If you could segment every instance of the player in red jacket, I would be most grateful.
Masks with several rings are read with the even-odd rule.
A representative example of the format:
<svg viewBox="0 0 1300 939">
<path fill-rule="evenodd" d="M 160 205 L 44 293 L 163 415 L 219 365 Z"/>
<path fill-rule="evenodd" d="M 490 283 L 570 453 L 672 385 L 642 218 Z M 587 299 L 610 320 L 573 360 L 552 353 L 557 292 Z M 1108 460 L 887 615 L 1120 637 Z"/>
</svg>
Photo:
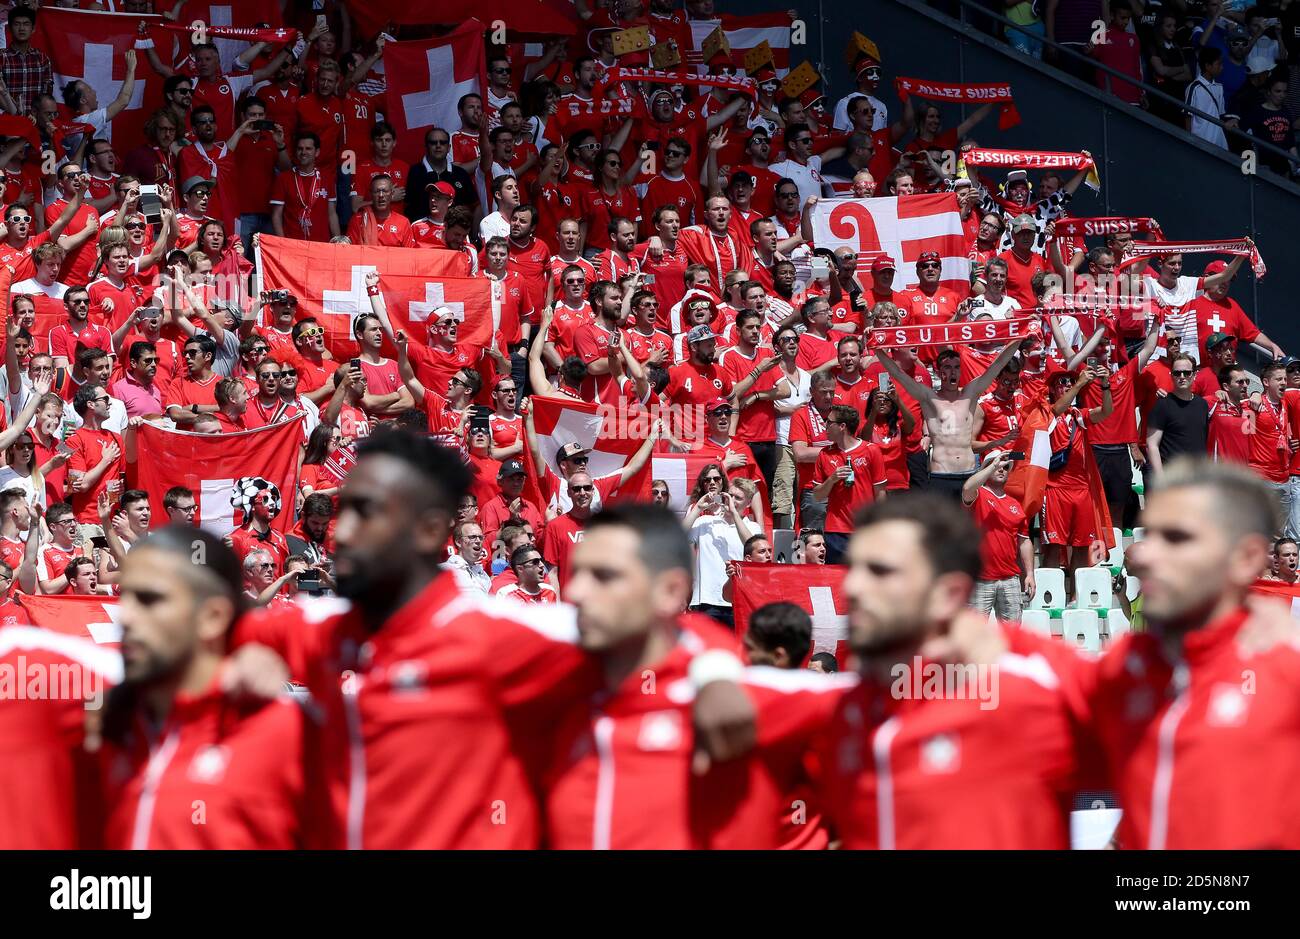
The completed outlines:
<svg viewBox="0 0 1300 939">
<path fill-rule="evenodd" d="M 1248 651 L 1249 635 L 1265 615 L 1263 611 L 1248 625 L 1246 603 L 1250 586 L 1267 566 L 1270 542 L 1281 527 L 1275 492 L 1241 466 L 1185 460 L 1168 466 L 1156 491 L 1148 495 L 1142 521 L 1148 535 L 1131 550 L 1131 569 L 1141 580 L 1146 631 L 1121 636 L 1097 663 L 1082 662 L 1085 710 L 1102 742 L 1113 787 L 1124 811 L 1116 838 L 1121 847 L 1155 849 L 1295 849 L 1300 846 L 1300 800 L 1295 799 L 1294 780 L 1300 777 L 1300 647 L 1285 610 L 1280 614 L 1291 639 L 1265 651 Z"/>
<path fill-rule="evenodd" d="M 303 755 L 305 715 L 294 699 L 236 701 L 223 693 L 220 677 L 231 629 L 240 610 L 241 569 L 233 552 L 212 535 L 185 525 L 159 530 L 133 547 L 120 572 L 123 681 L 110 695 L 103 722 L 103 766 L 104 846 L 111 849 L 289 849 L 302 846 L 305 833 Z M 200 550 L 204 563 L 194 563 Z"/>
<path fill-rule="evenodd" d="M 1068 848 L 1072 797 L 1082 786 L 1089 740 L 1061 692 L 1061 678 L 1045 656 L 1001 653 L 994 668 L 958 662 L 942 665 L 927 655 L 937 639 L 986 629 L 987 618 L 967 608 L 980 567 L 979 536 L 970 515 L 949 501 L 924 492 L 873 503 L 862 515 L 849 546 L 844 590 L 850 606 L 848 637 L 861 666 L 859 676 L 828 676 L 750 669 L 746 679 L 758 711 L 758 742 L 764 753 L 805 742 L 816 768 L 815 791 L 829 823 L 848 848 Z M 732 755 L 731 737 L 717 734 L 703 737 L 715 757 Z M 702 659 L 691 675 L 703 702 L 713 690 Z M 718 694 L 733 695 L 735 687 L 723 687 Z"/>
<path fill-rule="evenodd" d="M 305 607 L 260 615 L 241 624 L 242 668 L 277 651 L 293 677 L 307 685 L 324 722 L 319 749 L 308 766 L 309 785 L 323 788 L 324 810 L 312 833 L 323 847 L 376 848 L 532 848 L 539 840 L 536 803 L 524 770 L 528 746 L 546 726 L 548 695 L 595 688 L 595 676 L 578 648 L 572 610 L 561 605 L 523 606 L 494 598 L 462 594 L 457 574 L 438 570 L 455 513 L 470 480 L 459 456 L 425 436 L 393 431 L 372 435 L 359 445 L 356 464 L 338 495 L 335 573 L 341 600 L 320 600 Z"/>
<path fill-rule="evenodd" d="M 781 798 L 787 793 L 760 760 L 741 760 L 715 767 L 703 778 L 692 773 L 693 738 L 687 670 L 695 655 L 710 650 L 739 651 L 734 636 L 707 618 L 680 613 L 691 598 L 694 561 L 690 544 L 677 516 L 662 506 L 631 505 L 604 509 L 588 523 L 583 540 L 574 547 L 571 575 L 564 589 L 564 599 L 576 605 L 579 643 L 599 661 L 603 687 L 595 697 L 574 703 L 556 727 L 551 755 L 541 779 L 548 846 L 563 849 L 777 848 Z"/>
<path fill-rule="evenodd" d="M 121 658 L 111 650 L 87 640 L 26 624 L 0 627 L 0 671 L 9 676 L 9 688 L 27 688 L 34 677 L 45 684 L 53 674 L 62 676 L 66 693 L 36 697 L 7 695 L 0 708 L 0 850 L 67 850 L 95 845 L 97 838 L 87 828 L 84 807 L 95 802 L 95 766 L 84 748 L 87 711 L 102 707 L 104 692 L 122 679 Z"/>
</svg>

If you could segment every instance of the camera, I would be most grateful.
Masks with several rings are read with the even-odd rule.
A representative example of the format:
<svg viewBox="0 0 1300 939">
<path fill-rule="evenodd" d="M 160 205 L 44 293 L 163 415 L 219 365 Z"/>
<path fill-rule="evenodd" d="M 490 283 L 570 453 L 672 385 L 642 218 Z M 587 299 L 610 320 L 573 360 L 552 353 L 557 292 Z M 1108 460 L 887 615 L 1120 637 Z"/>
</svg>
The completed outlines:
<svg viewBox="0 0 1300 939">
<path fill-rule="evenodd" d="M 289 291 L 285 289 L 274 289 L 276 290 L 263 291 L 263 302 L 268 303 L 278 303 L 276 302 L 286 303 L 290 301 L 291 295 Z"/>
</svg>

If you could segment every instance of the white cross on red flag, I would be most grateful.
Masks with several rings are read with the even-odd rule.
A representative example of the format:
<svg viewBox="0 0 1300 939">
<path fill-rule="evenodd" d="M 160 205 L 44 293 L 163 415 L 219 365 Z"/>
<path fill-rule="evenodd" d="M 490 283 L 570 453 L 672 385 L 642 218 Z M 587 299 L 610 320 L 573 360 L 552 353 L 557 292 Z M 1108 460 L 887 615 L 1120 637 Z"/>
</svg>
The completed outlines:
<svg viewBox="0 0 1300 939">
<path fill-rule="evenodd" d="M 486 85 L 486 65 L 482 23 L 472 18 L 450 33 L 433 39 L 387 42 L 382 52 L 387 85 L 388 106 L 385 113 L 397 132 L 398 155 L 413 164 L 424 157 L 424 134 L 434 126 L 451 131 L 461 128 L 456 102 L 465 94 L 479 94 Z"/>
<path fill-rule="evenodd" d="M 57 595 L 40 595 L 22 594 L 19 600 L 34 625 L 60 633 L 94 641 L 98 644 L 116 647 L 121 641 L 121 628 L 118 622 L 118 602 L 115 598 L 103 596 Z"/>
<path fill-rule="evenodd" d="M 340 362 L 358 354 L 351 327 L 358 316 L 372 312 L 365 280 L 367 272 L 378 271 L 386 308 L 394 329 L 405 331 L 413 343 L 427 343 L 427 322 L 433 311 L 442 305 L 463 316 L 457 343 L 467 348 L 484 348 L 499 329 L 499 304 L 494 306 L 490 279 L 463 277 L 465 257 L 461 252 L 424 248 L 392 248 L 380 246 L 326 244 L 261 235 L 257 250 L 263 290 L 287 289 L 299 300 L 298 315 L 315 317 L 325 330 L 326 346 Z"/>
<path fill-rule="evenodd" d="M 236 479 L 260 475 L 280 489 L 281 511 L 270 524 L 284 534 L 293 527 L 293 509 L 298 470 L 297 457 L 303 438 L 301 414 L 287 421 L 244 432 L 208 435 L 160 428 L 146 423 L 137 428 L 137 462 L 132 466 L 135 487 L 147 491 L 151 505 L 162 506 L 166 491 L 175 486 L 184 486 L 192 490 L 200 507 L 195 522 L 221 538 L 243 523 L 242 512 L 231 504 Z M 169 523 L 165 512 L 154 512 L 151 527 L 161 527 Z"/>
<path fill-rule="evenodd" d="M 845 667 L 848 658 L 847 601 L 843 593 L 842 584 L 847 569 L 841 565 L 796 565 L 772 563 L 736 562 L 737 575 L 733 583 L 733 606 L 736 634 L 742 637 L 747 630 L 750 616 L 758 607 L 775 602 L 789 602 L 805 610 L 812 619 L 813 633 L 812 653 L 829 652 L 835 654 L 841 668 Z"/>
<path fill-rule="evenodd" d="M 84 80 L 95 90 L 99 107 L 106 108 L 119 94 L 126 72 L 124 53 L 135 47 L 139 23 L 154 24 L 162 21 L 160 16 L 63 9 L 48 5 L 41 8 L 32 43 L 51 58 L 56 96 L 61 100 L 61 88 L 74 79 Z M 105 130 L 120 157 L 144 139 L 143 127 L 150 114 L 162 104 L 162 78 L 151 67 L 141 51 L 137 63 L 135 85 L 130 101 Z"/>
</svg>

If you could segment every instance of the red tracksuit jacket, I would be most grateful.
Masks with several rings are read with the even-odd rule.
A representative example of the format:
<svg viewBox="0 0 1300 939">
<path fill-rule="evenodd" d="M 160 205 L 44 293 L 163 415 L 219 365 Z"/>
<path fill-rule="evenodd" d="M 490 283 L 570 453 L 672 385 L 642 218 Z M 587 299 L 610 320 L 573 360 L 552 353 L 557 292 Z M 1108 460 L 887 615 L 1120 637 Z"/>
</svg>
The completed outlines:
<svg viewBox="0 0 1300 939">
<path fill-rule="evenodd" d="M 503 849 L 536 847 L 539 837 L 536 801 L 526 773 L 526 730 L 545 720 L 550 694 L 563 698 L 569 689 L 594 689 L 598 675 L 576 645 L 577 632 L 571 607 L 524 607 L 504 600 L 461 593 L 457 576 L 447 571 L 372 635 L 346 600 L 319 600 L 288 610 L 256 615 L 240 624 L 238 642 L 259 641 L 282 653 L 294 677 L 308 685 L 322 721 L 307 763 L 315 819 L 309 828 L 324 848 Z"/>
<path fill-rule="evenodd" d="M 807 746 L 819 804 L 847 849 L 1063 849 L 1069 847 L 1069 808 L 1074 793 L 1081 787 L 1079 755 L 1086 735 L 1062 692 L 1060 679 L 1047 656 L 1006 654 L 999 662 L 997 707 L 985 710 L 975 698 L 897 699 L 887 687 L 859 682 L 856 676 L 828 676 L 763 668 L 747 670 L 746 684 L 759 710 L 760 747 L 783 741 L 802 740 Z"/>
<path fill-rule="evenodd" d="M 0 683 L 18 682 L 0 690 L 5 700 L 0 701 L 0 850 L 66 850 L 93 845 L 93 821 L 81 814 L 96 802 L 94 762 L 84 751 L 86 711 L 84 698 L 76 698 L 74 685 L 93 696 L 97 688 L 102 694 L 121 679 L 121 659 L 117 652 L 82 639 L 31 626 L 0 627 Z M 49 677 L 69 690 L 50 695 Z M 41 681 L 44 690 L 38 690 L 32 681 Z"/>
<path fill-rule="evenodd" d="M 303 708 L 291 699 L 237 704 L 222 694 L 215 684 L 204 694 L 177 697 L 162 727 L 150 728 L 140 713 L 134 714 L 131 728 L 120 743 L 106 742 L 101 752 L 105 810 L 104 847 L 111 849 L 294 849 L 304 841 Z"/>
<path fill-rule="evenodd" d="M 693 697 L 686 671 L 694 655 L 707 649 L 739 650 L 735 636 L 702 617 L 687 615 L 680 618 L 678 643 L 659 663 L 630 675 L 614 692 L 602 691 L 568 710 L 554 738 L 553 758 L 542 780 L 547 846 L 560 849 L 627 849 L 774 848 L 780 845 L 782 774 L 774 773 L 764 757 L 718 765 L 701 779 L 691 772 L 693 741 L 691 708 Z"/>
<path fill-rule="evenodd" d="M 1111 781 L 1124 811 L 1117 835 L 1121 847 L 1157 849 L 1223 849 L 1300 848 L 1300 796 L 1295 792 L 1300 775 L 1300 652 L 1286 646 L 1244 660 L 1234 640 L 1247 615 L 1240 610 L 1186 636 L 1182 661 L 1168 662 L 1157 637 L 1148 633 L 1125 635 L 1096 662 L 1077 660 L 1088 714 L 1104 747 Z"/>
</svg>

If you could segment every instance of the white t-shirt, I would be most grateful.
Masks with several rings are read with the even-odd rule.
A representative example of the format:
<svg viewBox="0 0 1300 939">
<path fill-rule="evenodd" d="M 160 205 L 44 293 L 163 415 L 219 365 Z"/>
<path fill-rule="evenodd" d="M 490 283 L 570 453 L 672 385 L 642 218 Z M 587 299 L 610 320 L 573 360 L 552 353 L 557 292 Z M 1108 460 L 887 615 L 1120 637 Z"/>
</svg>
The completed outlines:
<svg viewBox="0 0 1300 939">
<path fill-rule="evenodd" d="M 983 298 L 983 304 L 974 308 L 971 312 L 980 314 L 988 313 L 996 320 L 1012 319 L 1021 308 L 1020 303 L 1008 295 L 1004 295 L 1003 300 L 996 304 L 989 300 L 986 294 Z"/>
<path fill-rule="evenodd" d="M 881 130 L 888 126 L 888 110 L 886 105 L 874 96 L 855 91 L 841 99 L 836 105 L 833 117 L 833 129 L 839 131 L 849 131 L 852 126 L 848 116 L 849 105 L 854 99 L 864 97 L 868 98 L 874 108 L 872 130 L 876 131 Z"/>
<path fill-rule="evenodd" d="M 799 205 L 801 212 L 811 196 L 831 195 L 830 186 L 824 182 L 821 173 L 821 157 L 812 155 L 806 165 L 790 159 L 768 165 L 768 169 L 779 177 L 789 178 L 797 184 L 800 194 Z"/>
<path fill-rule="evenodd" d="M 797 367 L 795 381 L 790 383 L 794 386 L 794 390 L 785 399 L 776 399 L 787 405 L 805 405 L 810 401 L 811 393 L 811 373 Z M 783 446 L 788 445 L 790 424 L 792 415 L 784 415 L 778 413 L 776 419 L 776 443 Z M 790 379 L 781 368 L 778 372 L 778 380 L 785 378 L 788 382 Z"/>
<path fill-rule="evenodd" d="M 480 234 L 483 240 L 498 236 L 508 238 L 510 231 L 510 223 L 499 211 L 495 211 L 489 215 L 485 216 L 480 223 Z"/>
<path fill-rule="evenodd" d="M 722 515 L 705 515 L 697 519 L 692 525 L 689 535 L 690 542 L 697 546 L 696 566 L 691 605 L 706 604 L 721 606 L 731 606 L 722 597 L 722 590 L 727 581 L 726 562 L 743 559 L 743 547 L 736 529 L 729 517 Z"/>
</svg>

